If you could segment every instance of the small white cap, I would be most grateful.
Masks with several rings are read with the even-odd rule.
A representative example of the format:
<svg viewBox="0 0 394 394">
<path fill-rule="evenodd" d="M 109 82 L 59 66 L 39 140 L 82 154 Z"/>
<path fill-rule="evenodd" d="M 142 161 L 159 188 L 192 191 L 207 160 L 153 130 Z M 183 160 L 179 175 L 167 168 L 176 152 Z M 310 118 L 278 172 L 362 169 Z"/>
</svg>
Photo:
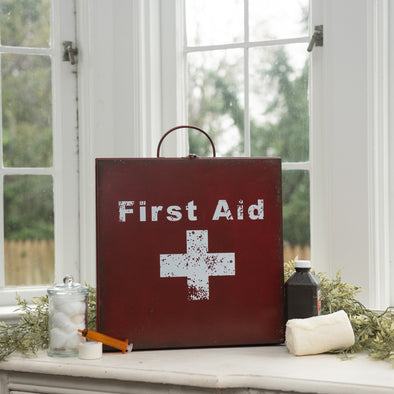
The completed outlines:
<svg viewBox="0 0 394 394">
<path fill-rule="evenodd" d="M 296 260 L 295 263 L 295 268 L 311 268 L 311 262 L 308 260 Z"/>
</svg>

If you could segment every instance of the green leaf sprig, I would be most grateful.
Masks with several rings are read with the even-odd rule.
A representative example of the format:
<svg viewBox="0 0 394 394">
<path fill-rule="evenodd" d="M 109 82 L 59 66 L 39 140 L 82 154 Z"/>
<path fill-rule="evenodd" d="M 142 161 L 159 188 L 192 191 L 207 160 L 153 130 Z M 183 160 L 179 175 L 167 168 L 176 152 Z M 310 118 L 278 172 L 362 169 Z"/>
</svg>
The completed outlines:
<svg viewBox="0 0 394 394">
<path fill-rule="evenodd" d="M 44 349 L 48 347 L 49 340 L 48 333 L 48 297 L 46 296 L 33 298 L 33 305 L 28 305 L 26 301 L 17 296 L 18 311 L 21 311 L 20 318 L 16 325 L 8 325 L 3 322 L 0 323 L 0 360 L 2 360 L 15 351 L 19 351 L 23 354 L 28 355 L 29 353 L 34 354 L 40 349 Z"/>
</svg>

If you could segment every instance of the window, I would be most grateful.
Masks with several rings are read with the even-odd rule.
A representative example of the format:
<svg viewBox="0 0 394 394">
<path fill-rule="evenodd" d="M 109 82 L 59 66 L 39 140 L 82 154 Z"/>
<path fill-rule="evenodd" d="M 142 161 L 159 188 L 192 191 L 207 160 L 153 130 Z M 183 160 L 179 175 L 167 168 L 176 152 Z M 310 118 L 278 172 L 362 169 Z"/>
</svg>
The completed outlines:
<svg viewBox="0 0 394 394">
<path fill-rule="evenodd" d="M 383 309 L 393 301 L 394 289 L 390 282 L 394 271 L 391 264 L 390 231 L 388 219 L 393 211 L 388 194 L 388 152 L 382 147 L 387 146 L 389 112 L 386 108 L 389 102 L 387 89 L 390 69 L 389 54 L 393 52 L 389 40 L 391 3 L 387 1 L 378 2 L 334 1 L 310 0 L 309 37 L 316 25 L 324 25 L 324 46 L 315 48 L 310 56 L 311 60 L 309 74 L 310 89 L 309 148 L 306 162 L 295 162 L 304 168 L 292 171 L 284 165 L 284 176 L 301 170 L 309 172 L 310 189 L 311 257 L 313 264 L 317 270 L 333 276 L 341 270 L 343 280 L 360 286 L 364 289 L 358 299 L 371 307 Z M 179 0 L 168 0 L 161 3 L 162 28 L 160 32 L 166 48 L 162 60 L 164 80 L 162 97 L 172 97 L 163 104 L 165 119 L 164 126 L 173 126 L 166 119 L 185 121 L 186 117 L 178 105 L 186 101 L 179 92 L 186 91 L 187 80 L 183 82 L 178 79 L 185 67 L 182 61 L 183 47 L 183 2 Z M 191 47 L 186 51 L 193 56 L 198 50 Z M 173 104 L 173 92 L 177 92 L 177 106 Z M 228 121 L 228 116 L 222 116 L 222 121 Z"/>
<path fill-rule="evenodd" d="M 61 60 L 62 42 L 74 36 L 74 22 L 66 22 L 68 17 L 73 21 L 72 2 L 53 1 L 51 14 L 57 28 L 51 30 L 52 89 L 57 92 L 52 120 L 53 130 L 55 233 L 55 280 L 59 280 L 65 271 L 75 272 L 77 277 L 95 285 L 95 191 L 94 158 L 99 157 L 154 157 L 160 135 L 174 126 L 186 123 L 186 79 L 182 79 L 184 64 L 183 0 L 150 0 L 103 2 L 76 0 L 79 57 L 78 72 L 79 172 L 80 185 L 79 226 L 77 221 L 78 203 L 69 209 L 65 206 L 78 194 L 75 159 L 76 144 L 75 119 L 75 94 L 66 90 L 75 88 L 75 67 Z M 392 166 L 387 165 L 390 152 L 375 150 L 391 135 L 392 123 L 387 124 L 389 110 L 377 111 L 392 104 L 392 58 L 393 54 L 392 31 L 389 27 L 393 17 L 393 7 L 388 0 L 376 2 L 311 0 L 311 11 L 309 15 L 309 37 L 315 25 L 324 24 L 324 47 L 312 50 L 309 77 L 311 114 L 309 121 L 310 134 L 308 159 L 285 159 L 291 165 L 302 166 L 297 169 L 285 168 L 288 174 L 304 171 L 309 173 L 310 186 L 311 258 L 316 269 L 334 276 L 341 268 L 343 280 L 364 287 L 364 292 L 360 299 L 372 307 L 385 308 L 394 298 L 392 258 L 393 248 Z M 172 141 L 165 139 L 162 156 L 186 155 L 185 133 L 178 133 Z M 308 39 L 303 35 L 294 38 L 305 41 L 285 44 L 306 47 Z M 64 103 L 67 110 L 61 112 L 55 108 Z M 15 289 L 9 292 L 10 301 L 15 297 Z M 55 180 L 58 173 L 63 177 L 60 183 Z M 77 242 L 79 235 L 81 240 L 80 251 Z M 60 12 L 59 7 L 65 7 L 69 10 Z M 390 85 L 390 101 L 386 96 Z M 388 181 L 391 187 L 389 195 L 387 188 Z M 70 120 L 71 126 L 63 126 Z M 66 142 L 57 144 L 60 138 Z"/>
<path fill-rule="evenodd" d="M 79 260 L 78 239 L 78 186 L 77 170 L 78 156 L 76 110 L 76 67 L 63 61 L 63 40 L 75 40 L 73 2 L 63 2 L 47 0 L 26 0 L 22 1 L 2 0 L 0 4 L 1 10 L 0 28 L 1 80 L 1 133 L 0 204 L 2 208 L 0 212 L 0 281 L 1 303 L 5 305 L 13 303 L 16 291 L 26 297 L 42 294 L 46 288 L 62 275 L 65 270 L 77 276 Z"/>
<path fill-rule="evenodd" d="M 247 0 L 217 1 L 185 0 L 185 21 L 186 41 L 184 50 L 186 58 L 187 123 L 204 128 L 214 139 L 219 156 L 278 156 L 282 158 L 283 174 L 284 260 L 297 256 L 301 259 L 310 259 L 309 154 L 309 114 L 308 101 L 309 55 L 307 51 L 309 0 L 271 1 Z M 189 141 L 191 152 L 209 156 L 209 145 L 200 135 L 191 133 Z"/>
</svg>

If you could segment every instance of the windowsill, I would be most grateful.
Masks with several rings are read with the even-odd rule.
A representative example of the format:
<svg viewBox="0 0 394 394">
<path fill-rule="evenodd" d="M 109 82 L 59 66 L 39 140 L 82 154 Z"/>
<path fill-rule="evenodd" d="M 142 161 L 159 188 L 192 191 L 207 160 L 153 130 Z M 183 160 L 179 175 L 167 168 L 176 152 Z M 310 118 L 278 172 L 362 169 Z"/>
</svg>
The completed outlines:
<svg viewBox="0 0 394 394">
<path fill-rule="evenodd" d="M 261 346 L 257 347 L 246 347 L 145 351 L 136 351 L 123 355 L 119 353 L 105 353 L 102 359 L 85 361 L 77 358 L 50 358 L 42 351 L 37 358 L 25 358 L 20 355 L 14 355 L 4 362 L 0 362 L 0 371 L 8 371 L 82 378 L 99 380 L 109 379 L 130 385 L 137 384 L 173 385 L 193 388 L 214 389 L 214 390 L 227 388 L 238 389 L 246 388 L 311 393 L 390 393 L 394 392 L 394 371 L 388 362 L 371 360 L 365 354 L 358 354 L 352 359 L 343 361 L 336 355 L 327 354 L 312 356 L 296 357 L 289 354 L 285 346 Z"/>
<path fill-rule="evenodd" d="M 20 311 L 16 311 L 17 307 L 15 305 L 13 306 L 0 306 L 0 321 L 9 324 L 13 323 L 17 321 L 21 312 Z"/>
</svg>

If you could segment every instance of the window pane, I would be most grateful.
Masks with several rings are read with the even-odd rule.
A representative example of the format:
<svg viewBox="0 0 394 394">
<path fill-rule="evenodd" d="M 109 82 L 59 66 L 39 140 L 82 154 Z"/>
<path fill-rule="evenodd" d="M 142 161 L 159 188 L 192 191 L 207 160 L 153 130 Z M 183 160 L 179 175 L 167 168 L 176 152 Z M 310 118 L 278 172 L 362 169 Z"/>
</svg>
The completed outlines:
<svg viewBox="0 0 394 394">
<path fill-rule="evenodd" d="M 7 54 L 2 54 L 2 101 L 3 107 L 2 114 L 4 167 L 44 167 L 52 165 L 52 125 L 51 62 L 48 56 Z"/>
<path fill-rule="evenodd" d="M 304 44 L 293 44 L 285 46 L 254 48 L 250 50 L 250 105 L 251 127 L 251 151 L 253 156 L 279 156 L 286 162 L 308 161 L 309 129 L 308 88 L 308 68 L 307 53 Z"/>
<path fill-rule="evenodd" d="M 243 50 L 236 49 L 232 50 L 191 53 L 188 56 L 188 123 L 202 128 L 210 134 L 214 141 L 218 156 L 241 155 L 243 150 L 243 127 L 244 117 L 243 98 L 244 94 L 243 83 Z M 202 156 L 212 155 L 209 142 L 204 136 L 193 133 L 189 136 L 190 152 Z"/>
<path fill-rule="evenodd" d="M 9 46 L 36 47 L 48 47 L 50 40 L 50 24 L 49 20 L 50 14 L 50 0 L 0 0 L 0 10 L 1 44 Z"/>
<path fill-rule="evenodd" d="M 282 172 L 282 189 L 283 211 L 283 223 L 284 257 L 285 261 L 297 257 L 300 259 L 310 259 L 310 206 L 309 175 L 309 171 L 293 170 Z"/>
<path fill-rule="evenodd" d="M 13 175 L 4 177 L 4 223 L 5 245 L 5 281 L 7 286 L 14 285 L 32 285 L 53 283 L 54 274 L 54 250 L 53 246 L 54 234 L 53 187 L 53 181 L 52 176 L 44 175 Z"/>
<path fill-rule="evenodd" d="M 309 0 L 249 0 L 249 17 L 250 41 L 260 41 L 273 39 L 294 38 L 308 35 L 308 12 Z"/>
<path fill-rule="evenodd" d="M 222 44 L 232 43 L 242 41 L 244 37 L 243 28 L 244 10 L 243 1 L 239 0 L 185 0 L 186 18 L 187 45 L 192 46 Z"/>
</svg>

